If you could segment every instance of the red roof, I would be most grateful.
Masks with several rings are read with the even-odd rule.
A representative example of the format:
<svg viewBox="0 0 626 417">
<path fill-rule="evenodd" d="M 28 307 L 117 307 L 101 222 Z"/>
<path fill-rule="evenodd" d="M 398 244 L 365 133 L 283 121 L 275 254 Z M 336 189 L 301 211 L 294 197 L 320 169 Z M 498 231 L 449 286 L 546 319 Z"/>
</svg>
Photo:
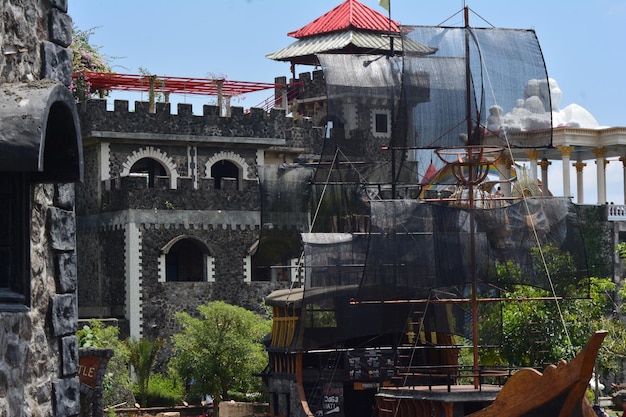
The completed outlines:
<svg viewBox="0 0 626 417">
<path fill-rule="evenodd" d="M 400 30 L 398 23 L 384 15 L 363 4 L 356 0 L 347 0 L 307 25 L 295 31 L 288 33 L 288 36 L 294 37 L 299 39 L 311 36 L 350 29 L 357 29 L 381 32 L 399 32 Z"/>
</svg>

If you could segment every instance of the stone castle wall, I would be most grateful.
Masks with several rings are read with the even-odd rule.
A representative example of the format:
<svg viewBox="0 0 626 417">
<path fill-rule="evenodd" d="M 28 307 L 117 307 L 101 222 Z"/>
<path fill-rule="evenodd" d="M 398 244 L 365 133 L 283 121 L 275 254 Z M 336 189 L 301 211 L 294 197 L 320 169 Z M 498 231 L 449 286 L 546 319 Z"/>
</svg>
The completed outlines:
<svg viewBox="0 0 626 417">
<path fill-rule="evenodd" d="M 102 211 L 115 211 L 129 209 L 187 210 L 260 210 L 260 196 L 259 185 L 257 181 L 243 181 L 243 190 L 225 189 L 215 190 L 212 179 L 199 179 L 199 189 L 192 189 L 190 179 L 179 179 L 179 186 L 176 190 L 168 187 L 146 188 L 143 178 L 122 178 L 120 188 L 103 192 Z"/>
<path fill-rule="evenodd" d="M 79 414 L 78 341 L 76 336 L 77 320 L 74 195 L 74 185 L 33 185 L 32 193 L 30 235 L 30 299 L 26 311 L 11 311 L 0 308 L 0 416 L 73 416 Z M 67 0 L 32 1 L 27 0 L 0 1 L 0 13 L 3 17 L 0 29 L 0 42 L 4 50 L 0 57 L 0 86 L 15 83 L 27 84 L 42 79 L 57 80 L 68 86 L 71 81 L 72 60 L 70 50 L 72 21 L 67 12 Z"/>
<path fill-rule="evenodd" d="M 84 175 L 83 182 L 76 185 L 76 215 L 98 211 L 101 203 L 100 186 L 99 187 L 100 180 L 98 175 L 91 175 Z M 99 171 L 98 160 L 98 150 L 96 146 L 88 147 L 83 146 L 84 173 L 96 173 Z"/>
<path fill-rule="evenodd" d="M 72 66 L 72 54 L 68 48 L 72 40 L 72 21 L 67 12 L 68 0 L 55 0 L 35 2 L 27 0 L 17 0 L 9 2 L 1 2 L 0 9 L 3 17 L 0 33 L 4 53 L 0 55 L 0 82 L 28 82 L 46 78 L 58 80 L 67 85 L 71 84 Z"/>
<path fill-rule="evenodd" d="M 12 416 L 43 415 L 67 416 L 79 414 L 79 384 L 77 376 L 78 361 L 77 318 L 75 239 L 75 226 L 73 210 L 74 185 L 40 185 L 35 187 L 31 227 L 31 304 L 29 312 L 0 312 L 0 353 L 0 380 L 2 384 L 0 391 L 0 415 Z"/>
<path fill-rule="evenodd" d="M 160 209 L 134 210 L 130 209 L 106 214 L 80 217 L 78 225 L 79 232 L 78 239 L 79 276 L 85 284 L 79 287 L 79 298 L 81 302 L 81 317 L 113 317 L 122 318 L 126 315 L 125 302 L 127 295 L 127 272 L 123 266 L 128 262 L 127 242 L 124 235 L 125 224 L 132 223 L 140 232 L 139 251 L 141 255 L 140 276 L 141 298 L 133 301 L 141 311 L 141 325 L 142 337 L 160 337 L 166 339 L 177 330 L 173 315 L 180 310 L 195 315 L 197 306 L 212 300 L 220 300 L 263 313 L 262 303 L 265 296 L 274 289 L 289 287 L 290 282 L 245 282 L 244 260 L 260 234 L 260 211 L 180 210 L 164 210 Z M 158 282 L 161 274 L 159 260 L 164 246 L 181 236 L 202 242 L 214 260 L 213 280 L 209 282 Z"/>
<path fill-rule="evenodd" d="M 125 303 L 128 285 L 124 265 L 128 262 L 127 241 L 124 237 L 124 225 L 132 219 L 140 232 L 140 298 L 132 301 L 141 312 L 141 338 L 162 338 L 168 341 L 170 336 L 180 330 L 176 324 L 175 313 L 183 311 L 196 316 L 198 306 L 213 300 L 220 300 L 264 314 L 263 300 L 272 290 L 289 287 L 290 282 L 245 282 L 244 258 L 249 255 L 249 249 L 259 237 L 259 217 L 255 216 L 238 215 L 224 211 L 223 225 L 211 220 L 211 214 L 205 211 L 167 210 L 130 210 L 125 212 L 110 213 L 110 217 L 83 217 L 79 224 L 79 276 L 90 276 L 89 284 L 79 286 L 79 297 L 81 301 L 81 317 L 121 317 L 120 328 L 123 336 L 129 336 L 128 322 L 123 319 L 126 314 Z M 160 282 L 159 258 L 165 245 L 181 235 L 204 243 L 214 261 L 213 281 L 189 282 Z M 164 365 L 171 348 L 168 342 L 159 355 L 158 363 L 159 369 Z M 99 271 L 90 275 L 90 271 Z"/>
<path fill-rule="evenodd" d="M 244 282 L 244 265 L 243 260 L 247 254 L 248 249 L 258 238 L 258 230 L 242 227 L 211 227 L 207 229 L 153 227 L 145 224 L 142 228 L 142 287 L 145 300 L 150 300 L 143 306 L 144 320 L 144 335 L 151 337 L 167 337 L 176 330 L 173 315 L 176 311 L 184 311 L 195 315 L 197 306 L 212 300 L 220 300 L 258 312 L 262 301 L 258 294 L 248 295 L 248 290 L 251 284 Z M 205 243 L 209 249 L 210 254 L 215 260 L 215 282 L 158 282 L 158 259 L 161 247 L 182 233 L 195 238 Z"/>
<path fill-rule="evenodd" d="M 124 246 L 124 230 L 120 227 L 102 231 L 81 226 L 79 221 L 77 239 L 78 276 L 81 282 L 78 288 L 78 297 L 80 301 L 80 317 L 123 317 L 125 305 L 125 270 L 123 261 L 125 257 Z"/>
<path fill-rule="evenodd" d="M 268 113 L 259 108 L 251 108 L 249 112 L 244 112 L 242 107 L 232 107 L 230 117 L 224 117 L 219 115 L 217 106 L 204 105 L 202 115 L 193 115 L 192 104 L 177 104 L 177 114 L 171 114 L 171 103 L 156 103 L 156 113 L 149 113 L 149 102 L 135 102 L 135 111 L 129 111 L 128 100 L 115 100 L 113 112 L 106 109 L 106 100 L 88 100 L 79 106 L 83 137 L 88 138 L 92 132 L 121 132 L 144 135 L 151 134 L 185 136 L 189 136 L 194 140 L 213 137 L 244 138 L 266 138 L 283 139 L 287 147 L 309 149 L 319 145 L 321 134 L 317 129 L 311 129 L 312 121 L 308 119 L 287 117 L 283 110 L 272 110 Z"/>
<path fill-rule="evenodd" d="M 211 300 L 220 300 L 263 313 L 262 299 L 273 290 L 289 286 L 289 282 L 246 282 L 245 259 L 260 234 L 261 196 L 257 171 L 264 151 L 308 154 L 321 145 L 322 130 L 314 128 L 310 119 L 289 117 L 279 110 L 268 112 L 254 108 L 247 112 L 234 107 L 228 117 L 219 116 L 217 106 L 204 106 L 202 115 L 193 115 L 191 105 L 179 103 L 176 114 L 172 114 L 170 104 L 157 103 L 154 113 L 149 112 L 147 102 L 136 102 L 134 111 L 129 111 L 128 101 L 116 100 L 112 111 L 107 109 L 105 100 L 89 100 L 78 105 L 84 139 L 85 181 L 77 186 L 77 211 L 79 215 L 79 277 L 81 284 L 79 291 L 80 317 L 109 317 L 138 319 L 129 308 L 140 315 L 140 328 L 131 324 L 130 333 L 140 331 L 142 337 L 168 337 L 176 331 L 174 315 L 178 310 L 196 314 L 196 307 Z M 195 239 L 207 248 L 214 261 L 213 280 L 202 282 L 159 282 L 159 261 L 164 246 L 182 236 Z M 128 169 L 135 161 L 145 157 L 157 158 L 169 173 L 166 177 L 157 177 L 153 187 L 148 187 L 145 178 L 128 176 Z M 224 178 L 218 190 L 208 168 L 219 159 L 230 159 L 243 169 L 239 183 Z M 138 231 L 138 248 L 130 248 L 123 230 L 130 225 Z M 138 282 L 123 267 L 130 262 L 137 268 Z M 129 259 L 129 249 L 140 254 L 140 265 Z M 140 294 L 137 300 L 131 296 L 133 284 Z"/>
<path fill-rule="evenodd" d="M 323 70 L 316 70 L 312 72 L 299 73 L 298 79 L 296 79 L 289 82 L 295 86 L 289 88 L 297 89 L 297 95 L 298 99 L 308 99 L 326 97 L 327 93 Z M 284 76 L 274 78 L 276 84 L 286 84 L 288 79 Z M 280 97 L 281 92 L 280 89 L 276 92 L 276 97 Z"/>
</svg>

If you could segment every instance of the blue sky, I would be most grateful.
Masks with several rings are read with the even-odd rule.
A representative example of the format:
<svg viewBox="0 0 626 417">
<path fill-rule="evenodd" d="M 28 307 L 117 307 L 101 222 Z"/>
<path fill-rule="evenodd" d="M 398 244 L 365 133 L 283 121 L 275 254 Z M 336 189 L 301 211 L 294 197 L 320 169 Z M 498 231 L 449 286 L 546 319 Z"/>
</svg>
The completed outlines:
<svg viewBox="0 0 626 417">
<path fill-rule="evenodd" d="M 69 13 L 77 27 L 82 30 L 94 29 L 91 41 L 109 61 L 115 72 L 137 74 L 140 67 L 158 76 L 203 77 L 220 74 L 237 81 L 273 82 L 276 76 L 290 76 L 289 64 L 269 60 L 264 56 L 294 42 L 286 33 L 300 28 L 340 4 L 340 0 L 69 0 Z M 563 93 L 563 107 L 574 102 L 587 109 L 603 126 L 626 126 L 626 0 L 466 0 L 467 5 L 477 14 L 471 14 L 470 25 L 480 27 L 492 25 L 500 27 L 534 29 L 540 42 L 550 77 L 556 79 Z M 447 20 L 446 25 L 462 25 L 463 0 L 391 0 L 391 17 L 403 24 L 436 25 Z M 250 96 L 233 104 L 245 107 L 255 106 L 273 93 L 268 91 Z M 200 104 L 209 103 L 210 99 L 188 96 L 177 99 L 194 104 L 194 113 L 201 113 Z M 384 13 L 377 0 L 360 0 L 365 4 Z M 586 201 L 592 202 L 595 192 L 585 192 Z M 309 71 L 311 67 L 297 66 L 297 73 Z M 132 97 L 130 101 L 146 99 L 146 97 Z M 621 193 L 616 203 L 623 203 Z M 618 173 L 621 189 L 621 168 Z"/>
<path fill-rule="evenodd" d="M 272 82 L 277 75 L 289 76 L 289 64 L 268 60 L 265 55 L 290 44 L 294 39 L 287 36 L 288 32 L 300 28 L 339 4 L 339 0 L 69 0 L 69 12 L 78 28 L 84 30 L 96 28 L 91 40 L 110 61 L 116 72 L 138 73 L 141 66 L 154 74 L 187 77 L 206 77 L 211 74 L 225 74 L 230 80 Z M 602 125 L 626 125 L 626 0 L 510 0 L 496 2 L 492 0 L 467 0 L 468 6 L 491 24 L 501 27 L 534 29 L 540 41 L 550 76 L 556 79 L 564 93 L 563 104 L 577 103 L 589 110 Z M 464 2 L 456 0 L 391 0 L 392 18 L 404 24 L 437 25 L 462 9 Z M 386 13 L 378 4 L 378 0 L 361 0 L 364 4 Z M 473 26 L 485 26 L 478 16 L 472 14 L 470 22 Z M 448 24 L 461 24 L 462 14 L 457 14 Z M 240 104 L 248 108 L 257 103 L 246 99 Z M 304 72 L 309 68 L 298 66 L 297 71 Z"/>
</svg>

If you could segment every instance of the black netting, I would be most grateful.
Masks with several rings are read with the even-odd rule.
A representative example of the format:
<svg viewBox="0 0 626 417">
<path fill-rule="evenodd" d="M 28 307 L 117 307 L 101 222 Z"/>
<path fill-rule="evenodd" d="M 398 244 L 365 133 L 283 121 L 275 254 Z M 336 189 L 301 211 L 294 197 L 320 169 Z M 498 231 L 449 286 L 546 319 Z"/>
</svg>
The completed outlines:
<svg viewBox="0 0 626 417">
<path fill-rule="evenodd" d="M 476 279 L 486 292 L 485 296 L 516 284 L 530 285 L 550 291 L 554 287 L 557 296 L 586 296 L 587 288 L 568 285 L 570 281 L 581 282 L 588 272 L 583 239 L 574 205 L 563 198 L 529 198 L 511 205 L 495 209 L 470 210 L 457 207 L 426 203 L 415 200 L 371 201 L 371 238 L 362 286 L 391 286 L 401 289 L 395 298 L 419 297 L 424 290 L 444 289 L 466 285 Z M 564 266 L 550 276 L 544 272 L 546 256 L 548 261 L 561 260 Z"/>
<path fill-rule="evenodd" d="M 496 300 L 515 290 L 516 285 L 528 285 L 543 289 L 545 297 L 588 297 L 586 255 L 575 206 L 565 199 L 553 198 L 530 198 L 525 201 L 497 209 L 474 210 L 409 200 L 371 201 L 371 229 L 369 233 L 312 233 L 303 235 L 305 260 L 304 307 L 308 311 L 310 330 L 305 333 L 304 346 L 327 346 L 338 340 L 369 340 L 376 337 L 382 341 L 406 328 L 407 318 L 416 310 L 422 315 L 424 330 L 471 336 L 471 313 L 472 281 L 476 281 L 478 298 Z M 498 303 L 481 303 L 479 316 L 490 320 L 486 343 L 497 344 L 500 320 Z M 340 321 L 355 321 L 350 326 L 340 327 Z M 310 341 L 306 335 L 315 335 Z"/>
<path fill-rule="evenodd" d="M 539 44 L 534 31 L 528 30 L 460 28 L 427 27 L 409 27 L 404 33 L 408 38 L 437 48 L 437 52 L 428 56 L 404 56 L 404 74 L 428 74 L 430 95 L 429 100 L 416 106 L 413 112 L 415 129 L 407 132 L 415 132 L 414 145 L 421 148 L 453 147 L 465 144 L 484 144 L 485 136 L 526 131 L 549 130 L 552 125 L 550 90 L 545 65 Z M 517 140 L 513 137 L 508 137 L 512 146 L 527 147 L 548 146 L 551 142 L 551 134 Z M 491 144 L 499 143 L 492 140 Z"/>
<path fill-rule="evenodd" d="M 324 150 L 330 157 L 339 149 L 338 157 L 340 161 L 349 161 L 372 183 L 390 180 L 389 165 L 386 169 L 379 167 L 390 161 L 390 153 L 382 150 L 390 145 L 392 125 L 398 114 L 397 108 L 400 102 L 402 81 L 402 62 L 400 57 L 388 57 L 377 55 L 346 55 L 322 54 L 317 57 L 324 69 L 327 92 L 328 120 L 332 121 L 331 135 L 326 141 Z"/>
<path fill-rule="evenodd" d="M 311 193 L 311 186 L 314 170 L 297 165 L 283 164 L 279 165 L 265 165 L 259 167 L 259 173 L 262 208 L 261 212 L 263 229 L 286 228 L 291 229 L 308 230 Z"/>
<path fill-rule="evenodd" d="M 343 166 L 318 167 L 315 175 L 312 189 L 313 197 L 313 204 L 312 209 L 314 210 L 313 227 L 313 232 L 349 232 L 366 230 L 366 218 L 369 211 L 366 202 L 369 199 L 365 185 L 366 179 L 362 176 L 368 169 L 362 166 L 357 167 L 347 164 Z M 371 192 L 377 192 L 378 188 L 373 184 L 374 190 Z"/>
<path fill-rule="evenodd" d="M 261 228 L 258 240 L 248 251 L 251 256 L 251 278 L 256 281 L 288 281 L 297 275 L 292 261 L 299 258 L 302 252 L 302 246 L 300 232 L 308 230 L 310 221 L 309 215 L 310 211 L 311 187 L 314 171 L 313 169 L 297 165 L 281 164 L 260 166 L 259 171 L 261 202 Z"/>
<path fill-rule="evenodd" d="M 500 303 L 494 302 L 515 291 L 518 284 L 536 286 L 545 296 L 586 297 L 589 289 L 583 283 L 587 272 L 584 246 L 574 206 L 565 199 L 534 198 L 490 205 L 477 203 L 473 211 L 458 202 L 431 204 L 417 199 L 417 158 L 433 150 L 468 145 L 475 149 L 504 147 L 506 139 L 512 147 L 546 147 L 551 145 L 551 109 L 550 86 L 539 44 L 533 31 L 429 27 L 404 27 L 402 40 L 425 48 L 403 48 L 402 56 L 338 54 L 318 55 L 326 80 L 329 136 L 325 141 L 315 172 L 287 167 L 262 170 L 263 230 L 295 223 L 302 233 L 304 272 L 301 287 L 271 295 L 268 302 L 302 310 L 291 349 L 392 346 L 407 342 L 426 345 L 452 345 L 452 334 L 472 337 L 472 297 L 481 298 L 478 313 L 486 336 L 480 341 L 488 345 L 498 344 L 501 324 Z M 288 249 L 296 247 L 290 234 Z M 302 227 L 310 220 L 312 228 Z M 531 131 L 533 135 L 514 135 Z"/>
<path fill-rule="evenodd" d="M 526 30 L 426 27 L 404 27 L 403 39 L 427 45 L 435 52 L 430 54 L 406 52 L 402 57 L 389 57 L 378 55 L 340 55 L 324 54 L 317 56 L 323 68 L 327 85 L 329 120 L 333 121 L 332 144 L 341 148 L 346 155 L 368 159 L 381 156 L 381 145 L 402 146 L 431 149 L 464 145 L 504 145 L 504 137 L 515 147 L 540 147 L 551 145 L 552 107 L 548 77 L 540 47 L 534 31 Z M 508 134 L 545 130 L 545 134 L 521 137 Z"/>
</svg>

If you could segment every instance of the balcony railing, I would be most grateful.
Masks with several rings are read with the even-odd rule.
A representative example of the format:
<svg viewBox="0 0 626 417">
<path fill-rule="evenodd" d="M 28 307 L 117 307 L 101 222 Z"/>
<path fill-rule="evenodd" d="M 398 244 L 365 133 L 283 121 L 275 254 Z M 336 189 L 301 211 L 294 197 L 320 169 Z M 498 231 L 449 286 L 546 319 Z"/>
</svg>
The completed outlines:
<svg viewBox="0 0 626 417">
<path fill-rule="evenodd" d="M 611 204 L 607 206 L 608 210 L 608 215 L 607 220 L 610 221 L 626 221 L 626 205 L 617 205 Z"/>
</svg>

